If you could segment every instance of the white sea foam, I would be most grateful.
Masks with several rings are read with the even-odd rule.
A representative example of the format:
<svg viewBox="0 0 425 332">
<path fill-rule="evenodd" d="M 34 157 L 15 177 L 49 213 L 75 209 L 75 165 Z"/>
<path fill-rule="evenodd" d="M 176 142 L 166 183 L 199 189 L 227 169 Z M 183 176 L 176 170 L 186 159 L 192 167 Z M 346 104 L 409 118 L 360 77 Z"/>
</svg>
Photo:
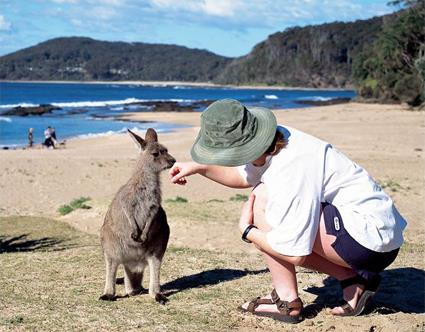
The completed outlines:
<svg viewBox="0 0 425 332">
<path fill-rule="evenodd" d="M 126 98 L 128 99 L 120 100 L 98 101 L 92 101 L 70 102 L 52 102 L 48 104 L 63 108 L 67 107 L 68 108 L 96 107 L 100 107 L 117 106 L 126 105 L 139 102 L 176 102 L 180 103 L 185 102 L 192 102 L 195 100 L 189 99 L 148 99 Z M 18 104 L 14 104 L 0 105 L 0 108 L 11 108 L 20 106 L 23 107 L 33 107 L 40 106 L 37 104 L 22 103 Z"/>
<path fill-rule="evenodd" d="M 19 104 L 10 104 L 0 105 L 0 108 L 11 108 L 20 106 L 23 107 L 35 107 L 40 105 L 36 104 L 26 103 L 21 103 Z"/>
<path fill-rule="evenodd" d="M 9 123 L 13 121 L 9 118 L 7 117 L 4 117 L 0 116 L 0 121 L 7 122 Z"/>
<path fill-rule="evenodd" d="M 148 129 L 146 128 L 142 129 L 144 128 L 135 127 L 131 128 L 123 127 L 121 130 L 113 131 L 112 130 L 104 132 L 83 134 L 75 136 L 74 138 L 84 138 L 82 139 L 89 138 L 102 137 L 125 133 L 127 132 L 127 128 L 134 132 L 144 132 Z M 161 129 L 155 129 L 155 130 L 158 134 L 167 130 Z"/>
<path fill-rule="evenodd" d="M 278 99 L 278 96 L 274 95 L 264 95 L 264 98 L 267 99 Z"/>
<path fill-rule="evenodd" d="M 321 101 L 328 101 L 336 98 L 338 97 L 329 97 L 317 96 L 313 96 L 311 97 L 303 97 L 298 99 L 300 100 L 304 100 Z"/>
<path fill-rule="evenodd" d="M 82 134 L 75 137 L 77 138 L 88 138 L 101 137 L 110 136 L 115 134 L 120 133 L 123 131 L 121 130 L 119 131 L 109 131 L 98 133 L 94 133 Z"/>
<path fill-rule="evenodd" d="M 175 90 L 182 89 L 192 89 L 192 87 L 188 86 L 176 85 L 178 86 L 173 86 L 173 89 L 177 89 Z"/>
<path fill-rule="evenodd" d="M 51 103 L 53 105 L 59 107 L 104 107 L 109 106 L 122 105 L 134 103 L 139 102 L 144 102 L 148 100 L 133 98 L 126 98 L 128 99 L 121 100 L 99 101 L 92 101 L 70 102 L 58 102 L 60 103 L 55 102 Z"/>
</svg>

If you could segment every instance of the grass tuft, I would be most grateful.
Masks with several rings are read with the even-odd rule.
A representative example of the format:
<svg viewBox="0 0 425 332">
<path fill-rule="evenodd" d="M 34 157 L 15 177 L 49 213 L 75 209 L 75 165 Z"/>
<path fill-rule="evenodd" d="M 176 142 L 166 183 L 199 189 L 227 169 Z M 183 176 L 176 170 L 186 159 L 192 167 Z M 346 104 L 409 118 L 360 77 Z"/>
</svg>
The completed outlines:
<svg viewBox="0 0 425 332">
<path fill-rule="evenodd" d="M 168 203 L 188 203 L 188 200 L 186 198 L 179 196 L 174 197 L 176 198 L 170 198 L 165 201 Z"/>
<path fill-rule="evenodd" d="M 244 201 L 244 202 L 248 200 L 248 195 L 240 194 L 236 194 L 236 195 L 231 197 L 230 200 L 231 201 Z"/>
<path fill-rule="evenodd" d="M 380 185 L 382 188 L 383 189 L 387 189 L 391 191 L 392 192 L 397 192 L 404 189 L 400 184 L 395 181 L 391 179 L 384 181 L 380 183 Z"/>
<path fill-rule="evenodd" d="M 206 202 L 208 203 L 223 203 L 224 201 L 225 200 L 217 199 L 211 199 Z"/>
<path fill-rule="evenodd" d="M 62 215 L 65 215 L 77 209 L 90 209 L 91 207 L 85 204 L 86 202 L 90 200 L 90 198 L 88 197 L 81 197 L 73 200 L 68 204 L 63 205 L 58 208 L 58 212 Z"/>
</svg>

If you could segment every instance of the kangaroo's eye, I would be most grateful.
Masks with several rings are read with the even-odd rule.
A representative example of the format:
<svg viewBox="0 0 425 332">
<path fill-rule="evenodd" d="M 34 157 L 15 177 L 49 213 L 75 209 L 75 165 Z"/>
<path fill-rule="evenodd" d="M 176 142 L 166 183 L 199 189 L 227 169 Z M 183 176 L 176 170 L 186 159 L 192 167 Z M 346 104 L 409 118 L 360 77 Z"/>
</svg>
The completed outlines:
<svg viewBox="0 0 425 332">
<path fill-rule="evenodd" d="M 159 155 L 159 153 L 157 152 L 155 152 L 151 154 L 155 157 L 158 157 Z"/>
</svg>

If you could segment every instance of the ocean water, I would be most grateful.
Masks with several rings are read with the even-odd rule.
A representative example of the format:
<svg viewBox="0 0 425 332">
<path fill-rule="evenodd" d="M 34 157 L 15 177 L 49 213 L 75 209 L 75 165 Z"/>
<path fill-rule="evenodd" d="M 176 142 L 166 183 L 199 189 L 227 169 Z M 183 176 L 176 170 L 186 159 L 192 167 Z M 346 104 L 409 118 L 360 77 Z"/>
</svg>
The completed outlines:
<svg viewBox="0 0 425 332">
<path fill-rule="evenodd" d="M 112 83 L 98 84 L 70 83 L 18 83 L 0 82 L 0 147 L 17 147 L 26 145 L 28 129 L 34 127 L 34 140 L 36 145 L 42 142 L 44 129 L 48 126 L 55 127 L 59 141 L 70 138 L 109 135 L 120 132 L 125 132 L 126 128 L 144 130 L 151 127 L 160 132 L 172 131 L 184 126 L 157 122 L 151 123 L 145 123 L 122 121 L 115 118 L 121 114 L 128 112 L 143 112 L 147 109 L 131 104 L 140 101 L 175 101 L 183 105 L 202 100 L 215 100 L 225 98 L 234 98 L 249 106 L 260 106 L 275 109 L 303 108 L 308 105 L 296 104 L 296 100 L 327 100 L 344 97 L 354 97 L 356 92 L 349 90 L 282 90 L 216 87 L 170 86 L 148 86 L 133 84 L 116 84 Z M 36 106 L 40 104 L 50 104 L 63 108 L 50 114 L 22 117 L 1 115 L 12 107 L 21 106 Z"/>
</svg>

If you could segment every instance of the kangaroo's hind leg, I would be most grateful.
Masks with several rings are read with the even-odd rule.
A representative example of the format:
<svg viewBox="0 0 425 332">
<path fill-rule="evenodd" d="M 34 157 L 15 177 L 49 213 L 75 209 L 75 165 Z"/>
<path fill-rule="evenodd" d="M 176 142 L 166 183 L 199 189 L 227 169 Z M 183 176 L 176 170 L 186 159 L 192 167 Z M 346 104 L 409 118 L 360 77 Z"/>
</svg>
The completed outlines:
<svg viewBox="0 0 425 332">
<path fill-rule="evenodd" d="M 148 256 L 148 260 L 150 272 L 149 293 L 149 295 L 161 304 L 165 304 L 168 300 L 160 291 L 160 270 L 162 257 L 160 258 L 159 258 L 154 255 L 153 255 L 149 257 Z"/>
<path fill-rule="evenodd" d="M 126 293 L 130 296 L 133 296 L 141 294 L 143 290 L 142 283 L 143 278 L 143 274 L 146 263 L 145 262 L 140 264 L 135 268 L 131 266 L 125 265 L 124 268 L 125 275 L 124 276 L 124 281 Z"/>
<path fill-rule="evenodd" d="M 115 284 L 116 274 L 118 266 L 118 263 L 109 257 L 105 254 L 106 271 L 105 284 L 104 294 L 98 299 L 103 300 L 115 301 Z"/>
</svg>

